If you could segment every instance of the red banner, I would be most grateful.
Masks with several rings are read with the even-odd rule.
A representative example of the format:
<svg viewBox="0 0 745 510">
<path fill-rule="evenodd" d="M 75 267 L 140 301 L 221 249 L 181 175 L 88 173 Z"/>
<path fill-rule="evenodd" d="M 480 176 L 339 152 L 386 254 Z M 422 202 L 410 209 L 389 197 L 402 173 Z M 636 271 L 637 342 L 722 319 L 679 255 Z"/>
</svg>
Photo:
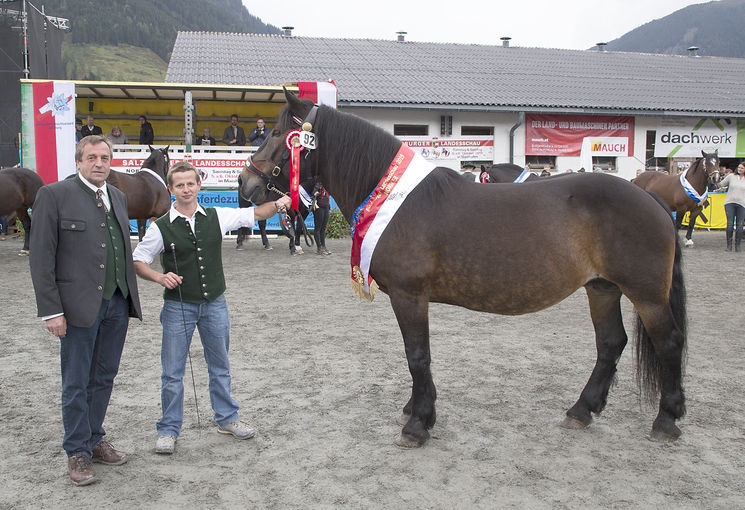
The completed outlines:
<svg viewBox="0 0 745 510">
<path fill-rule="evenodd" d="M 565 115 L 549 114 L 526 114 L 526 155 L 575 156 L 579 156 L 581 152 L 582 142 L 585 137 L 616 137 L 628 139 L 628 150 L 626 155 L 632 155 L 634 142 L 634 117 L 628 116 Z"/>
</svg>

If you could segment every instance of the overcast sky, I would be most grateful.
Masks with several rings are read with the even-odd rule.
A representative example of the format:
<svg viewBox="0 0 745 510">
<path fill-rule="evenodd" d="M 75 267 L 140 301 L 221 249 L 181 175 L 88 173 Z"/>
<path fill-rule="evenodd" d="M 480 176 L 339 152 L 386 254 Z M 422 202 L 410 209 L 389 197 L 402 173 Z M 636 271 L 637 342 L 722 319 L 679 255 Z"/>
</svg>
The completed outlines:
<svg viewBox="0 0 745 510">
<path fill-rule="evenodd" d="M 571 49 L 589 49 L 598 42 L 608 42 L 645 23 L 668 15 L 686 6 L 705 2 L 698 0 L 545 0 L 431 0 L 426 2 L 411 0 L 370 0 L 363 2 L 344 0 L 259 1 L 242 0 L 250 13 L 258 17 L 264 22 L 278 27 L 294 26 L 293 35 L 311 37 L 395 39 L 397 31 L 407 31 L 406 39 L 410 41 L 499 45 L 501 36 L 512 37 L 511 45 Z"/>
</svg>

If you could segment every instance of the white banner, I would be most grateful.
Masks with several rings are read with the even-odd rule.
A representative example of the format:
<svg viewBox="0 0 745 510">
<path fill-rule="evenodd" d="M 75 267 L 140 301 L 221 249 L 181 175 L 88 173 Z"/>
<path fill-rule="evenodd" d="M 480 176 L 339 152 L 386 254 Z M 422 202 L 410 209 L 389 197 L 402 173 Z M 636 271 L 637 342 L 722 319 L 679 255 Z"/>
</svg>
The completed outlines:
<svg viewBox="0 0 745 510">
<path fill-rule="evenodd" d="M 203 188 L 237 188 L 237 179 L 244 166 L 248 154 L 211 154 L 187 154 L 178 153 L 169 155 L 171 165 L 181 161 L 186 160 L 193 164 L 199 171 L 201 175 Z M 112 170 L 128 173 L 135 173 L 141 168 L 150 153 L 146 152 L 115 152 L 111 166 Z"/>
<path fill-rule="evenodd" d="M 494 155 L 494 140 L 492 136 L 477 136 L 440 139 L 435 137 L 421 136 L 400 136 L 399 139 L 417 153 L 428 160 L 456 160 L 493 161 Z"/>
<path fill-rule="evenodd" d="M 673 118 L 661 120 L 657 125 L 654 157 L 701 157 L 701 151 L 712 152 L 718 149 L 720 157 L 737 157 L 736 149 L 737 139 L 737 124 L 734 120 L 722 118 Z"/>
</svg>

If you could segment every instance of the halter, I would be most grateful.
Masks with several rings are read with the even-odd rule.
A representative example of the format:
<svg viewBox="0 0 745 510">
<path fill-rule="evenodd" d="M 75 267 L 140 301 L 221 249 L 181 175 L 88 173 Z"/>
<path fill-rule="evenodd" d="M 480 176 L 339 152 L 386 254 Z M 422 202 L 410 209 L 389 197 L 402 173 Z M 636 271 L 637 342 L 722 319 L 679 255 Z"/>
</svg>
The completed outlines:
<svg viewBox="0 0 745 510">
<path fill-rule="evenodd" d="M 283 167 L 291 158 L 291 153 L 290 149 L 286 148 L 278 164 L 270 161 L 274 166 L 270 177 L 253 164 L 251 157 L 248 158 L 245 165 L 248 171 L 265 181 L 267 190 L 274 192 L 282 196 L 287 196 L 290 190 L 284 191 L 279 188 L 275 178 L 280 175 Z M 318 105 L 314 105 L 305 120 L 299 117 L 292 115 L 293 120 L 298 126 L 305 127 L 305 124 L 308 124 L 310 129 L 315 121 L 318 109 Z M 318 178 L 314 174 L 313 178 Z"/>
</svg>

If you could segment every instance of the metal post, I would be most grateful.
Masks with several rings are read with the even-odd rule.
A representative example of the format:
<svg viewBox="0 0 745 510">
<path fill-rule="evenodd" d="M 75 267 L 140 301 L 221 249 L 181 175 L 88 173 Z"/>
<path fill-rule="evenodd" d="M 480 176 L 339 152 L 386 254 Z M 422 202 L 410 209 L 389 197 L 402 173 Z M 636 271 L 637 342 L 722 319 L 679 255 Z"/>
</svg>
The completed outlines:
<svg viewBox="0 0 745 510">
<path fill-rule="evenodd" d="M 24 52 L 24 76 L 27 80 L 29 77 L 28 52 L 27 18 L 26 1 L 27 0 L 23 0 L 22 5 L 22 24 L 23 30 Z"/>
<path fill-rule="evenodd" d="M 185 152 L 192 152 L 193 133 L 194 134 L 193 118 L 194 108 L 191 91 L 185 91 L 185 105 L 184 103 L 185 117 L 185 126 L 184 130 L 185 138 Z"/>
</svg>

